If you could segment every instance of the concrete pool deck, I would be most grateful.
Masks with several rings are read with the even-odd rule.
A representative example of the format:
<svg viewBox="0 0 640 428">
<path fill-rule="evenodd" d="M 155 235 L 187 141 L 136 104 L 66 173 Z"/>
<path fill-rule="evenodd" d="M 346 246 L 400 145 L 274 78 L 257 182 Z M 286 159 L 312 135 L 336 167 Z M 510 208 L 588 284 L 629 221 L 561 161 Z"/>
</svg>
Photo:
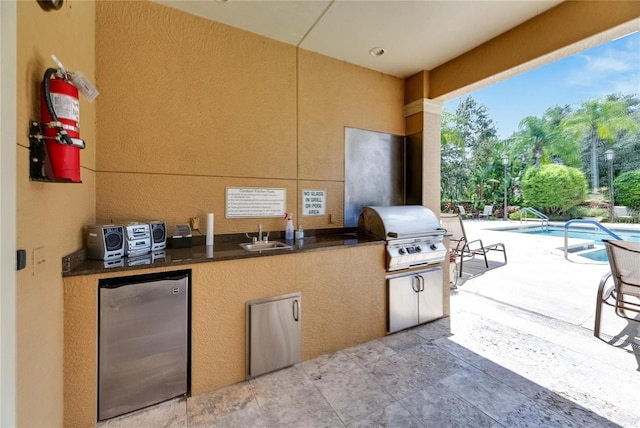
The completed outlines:
<svg viewBox="0 0 640 428">
<path fill-rule="evenodd" d="M 505 265 L 458 283 L 458 292 L 467 292 L 477 294 L 510 305 L 566 322 L 593 331 L 597 289 L 601 278 L 609 271 L 608 263 L 594 261 L 569 253 L 569 260 L 565 260 L 563 250 L 564 238 L 496 230 L 523 226 L 527 224 L 516 221 L 488 220 L 489 221 L 465 220 L 464 224 L 468 240 L 481 239 L 485 245 L 500 242 L 505 243 L 509 262 Z M 629 323 L 615 315 L 611 309 L 606 306 L 603 312 L 603 336 L 615 336 L 630 328 Z M 617 223 L 603 225 L 640 231 L 640 225 L 636 224 Z M 490 258 L 496 261 L 501 261 L 501 254 L 492 255 L 490 251 Z M 529 221 L 528 226 L 536 223 Z"/>
</svg>

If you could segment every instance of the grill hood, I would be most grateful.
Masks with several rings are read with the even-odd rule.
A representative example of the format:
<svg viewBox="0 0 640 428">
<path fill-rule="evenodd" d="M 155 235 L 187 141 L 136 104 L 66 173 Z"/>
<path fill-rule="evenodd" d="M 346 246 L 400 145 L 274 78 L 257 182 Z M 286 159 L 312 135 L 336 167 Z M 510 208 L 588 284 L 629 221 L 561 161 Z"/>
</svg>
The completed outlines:
<svg viewBox="0 0 640 428">
<path fill-rule="evenodd" d="M 386 240 L 419 237 L 431 235 L 444 235 L 445 230 L 440 228 L 439 220 L 431 210 L 421 205 L 407 205 L 403 206 L 372 206 L 364 207 L 362 212 L 358 220 L 358 233 L 364 235 Z"/>
</svg>

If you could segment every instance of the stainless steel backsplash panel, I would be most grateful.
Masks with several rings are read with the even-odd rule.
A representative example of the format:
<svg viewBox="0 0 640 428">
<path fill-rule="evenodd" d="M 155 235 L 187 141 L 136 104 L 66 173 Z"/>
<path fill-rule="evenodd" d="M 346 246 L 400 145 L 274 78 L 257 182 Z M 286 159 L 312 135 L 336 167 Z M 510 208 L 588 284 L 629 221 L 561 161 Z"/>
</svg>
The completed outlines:
<svg viewBox="0 0 640 428">
<path fill-rule="evenodd" d="M 422 169 L 423 157 L 422 142 L 423 136 L 422 132 L 406 136 L 405 151 L 405 203 L 408 205 L 422 205 L 423 181 Z"/>
<path fill-rule="evenodd" d="M 405 189 L 404 185 L 405 169 L 405 145 L 403 136 L 389 134 L 352 128 L 345 128 L 345 188 L 344 227 L 357 227 L 358 218 L 364 206 L 380 206 L 405 205 Z"/>
</svg>

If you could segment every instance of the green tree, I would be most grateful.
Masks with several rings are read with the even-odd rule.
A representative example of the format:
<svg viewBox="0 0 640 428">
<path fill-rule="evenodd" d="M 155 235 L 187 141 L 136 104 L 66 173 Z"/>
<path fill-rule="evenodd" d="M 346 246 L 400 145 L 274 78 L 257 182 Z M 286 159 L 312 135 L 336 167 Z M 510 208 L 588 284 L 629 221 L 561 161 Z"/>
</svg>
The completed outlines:
<svg viewBox="0 0 640 428">
<path fill-rule="evenodd" d="M 455 125 L 455 120 L 454 115 L 444 109 L 442 118 L 441 143 L 441 200 L 458 201 L 464 199 L 467 193 L 466 189 L 471 178 L 469 164 L 469 160 L 466 154 L 465 145 L 461 134 L 459 130 Z"/>
<path fill-rule="evenodd" d="M 465 97 L 460 102 L 454 114 L 443 111 L 441 142 L 441 195 L 444 200 L 477 200 L 479 206 L 484 204 L 484 190 L 489 179 L 494 178 L 495 172 L 493 168 L 493 154 L 498 143 L 497 131 L 492 121 L 489 117 L 486 107 L 478 103 L 471 97 Z"/>
<path fill-rule="evenodd" d="M 535 160 L 535 166 L 540 167 L 540 159 L 546 146 L 549 144 L 548 130 L 544 119 L 532 116 L 528 116 L 521 120 L 519 124 L 520 134 L 520 144 L 531 150 L 532 155 Z"/>
<path fill-rule="evenodd" d="M 559 163 L 578 168 L 580 160 L 580 144 L 563 125 L 563 121 L 571 111 L 569 106 L 555 106 L 546 110 L 542 117 L 529 116 L 524 118 L 519 124 L 519 128 L 515 135 L 514 154 L 512 151 L 512 157 L 521 157 L 524 162 L 532 162 L 535 158 L 535 164 L 538 168 L 541 163 Z"/>
<path fill-rule="evenodd" d="M 631 119 L 638 125 L 635 130 L 631 130 L 619 133 L 614 146 L 612 148 L 615 154 L 613 164 L 613 175 L 615 177 L 625 172 L 640 169 L 640 99 L 636 96 L 631 95 L 623 96 L 611 95 L 607 98 L 623 100 L 628 106 L 627 110 Z M 603 171 L 600 171 L 602 179 Z"/>
<path fill-rule="evenodd" d="M 460 136 L 470 160 L 472 169 L 483 168 L 490 164 L 492 160 L 494 149 L 498 142 L 497 131 L 493 122 L 489 116 L 486 107 L 478 103 L 473 97 L 465 97 L 460 102 L 456 110 L 454 119 L 456 129 Z"/>
<path fill-rule="evenodd" d="M 590 172 L 592 192 L 596 193 L 599 187 L 600 177 L 598 166 L 599 149 L 604 149 L 612 147 L 621 133 L 636 130 L 639 125 L 629 116 L 629 104 L 626 100 L 610 97 L 606 99 L 598 99 L 584 102 L 581 108 L 567 118 L 564 123 L 565 127 L 573 132 L 577 138 L 582 138 L 585 143 L 585 150 L 589 155 L 589 164 L 583 166 L 584 170 Z"/>
<path fill-rule="evenodd" d="M 527 205 L 540 210 L 551 216 L 558 216 L 563 214 L 569 209 L 583 202 L 587 194 L 587 182 L 583 173 L 579 169 L 556 164 L 550 164 L 535 168 L 528 168 L 522 180 L 522 192 Z"/>
<path fill-rule="evenodd" d="M 614 180 L 614 199 L 616 204 L 630 207 L 636 209 L 640 209 L 640 169 L 636 170 L 623 173 Z"/>
</svg>

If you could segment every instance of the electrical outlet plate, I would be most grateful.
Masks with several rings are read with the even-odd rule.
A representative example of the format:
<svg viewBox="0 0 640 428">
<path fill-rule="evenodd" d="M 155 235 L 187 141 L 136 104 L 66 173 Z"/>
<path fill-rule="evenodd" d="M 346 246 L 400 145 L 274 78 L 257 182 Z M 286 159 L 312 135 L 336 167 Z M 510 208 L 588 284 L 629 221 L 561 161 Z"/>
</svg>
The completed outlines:
<svg viewBox="0 0 640 428">
<path fill-rule="evenodd" d="M 33 275 L 39 274 L 44 271 L 44 266 L 46 262 L 45 247 L 37 247 L 32 252 L 32 263 Z"/>
</svg>

